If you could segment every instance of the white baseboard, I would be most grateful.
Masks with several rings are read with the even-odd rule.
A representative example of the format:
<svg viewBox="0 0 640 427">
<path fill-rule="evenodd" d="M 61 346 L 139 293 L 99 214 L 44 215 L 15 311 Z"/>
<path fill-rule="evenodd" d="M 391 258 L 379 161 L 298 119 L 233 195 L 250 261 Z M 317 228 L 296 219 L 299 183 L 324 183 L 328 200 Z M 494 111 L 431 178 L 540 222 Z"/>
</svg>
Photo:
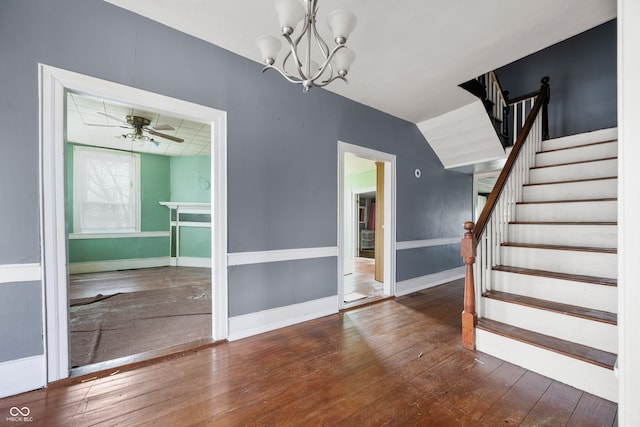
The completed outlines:
<svg viewBox="0 0 640 427">
<path fill-rule="evenodd" d="M 212 268 L 212 258 L 186 257 L 180 256 L 177 260 L 176 265 L 182 267 L 197 267 Z"/>
<path fill-rule="evenodd" d="M 77 262 L 69 264 L 69 274 L 75 274 L 111 271 L 133 269 L 170 266 L 169 257 L 156 257 L 154 258 L 144 258 L 130 259 L 112 260 L 89 262 Z"/>
<path fill-rule="evenodd" d="M 234 317 L 229 319 L 229 335 L 228 340 L 232 341 L 266 332 L 332 314 L 338 313 L 338 297 L 335 295 L 303 303 L 290 305 Z"/>
<path fill-rule="evenodd" d="M 465 267 L 461 266 L 453 269 L 414 278 L 402 281 L 396 283 L 396 296 L 402 296 L 443 284 L 458 279 L 464 278 L 465 274 Z"/>
<path fill-rule="evenodd" d="M 41 388 L 46 385 L 46 362 L 44 354 L 0 363 L 0 378 L 3 378 L 0 382 L 0 398 L 1 398 Z"/>
</svg>

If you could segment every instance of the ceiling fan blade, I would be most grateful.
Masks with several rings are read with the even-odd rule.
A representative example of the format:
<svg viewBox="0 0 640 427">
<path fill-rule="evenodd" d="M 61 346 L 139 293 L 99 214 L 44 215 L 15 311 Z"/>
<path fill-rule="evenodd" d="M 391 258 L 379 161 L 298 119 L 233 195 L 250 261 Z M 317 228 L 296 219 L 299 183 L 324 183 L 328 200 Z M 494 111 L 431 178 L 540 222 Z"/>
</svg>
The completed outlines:
<svg viewBox="0 0 640 427">
<path fill-rule="evenodd" d="M 112 119 L 124 124 L 127 124 L 127 122 L 123 120 L 122 119 L 111 115 L 103 112 L 98 111 L 97 113 L 105 116 Z"/>
<path fill-rule="evenodd" d="M 159 125 L 151 126 L 150 128 L 156 131 L 172 131 L 176 129 L 169 125 L 164 124 L 166 125 Z"/>
<path fill-rule="evenodd" d="M 145 131 L 155 136 L 156 136 L 171 140 L 179 143 L 184 142 L 184 139 L 154 131 L 154 130 L 149 128 L 145 128 Z"/>
<path fill-rule="evenodd" d="M 95 124 L 89 123 L 84 124 L 87 126 L 104 127 L 116 127 L 129 129 L 130 128 L 129 126 L 113 125 Z"/>
</svg>

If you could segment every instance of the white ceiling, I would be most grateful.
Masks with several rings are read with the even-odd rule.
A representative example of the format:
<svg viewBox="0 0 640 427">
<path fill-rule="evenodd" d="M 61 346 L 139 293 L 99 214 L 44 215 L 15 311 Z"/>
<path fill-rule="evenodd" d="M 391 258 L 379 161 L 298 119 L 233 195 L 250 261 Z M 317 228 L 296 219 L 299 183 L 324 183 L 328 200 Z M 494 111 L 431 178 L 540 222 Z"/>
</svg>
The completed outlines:
<svg viewBox="0 0 640 427">
<path fill-rule="evenodd" d="M 66 105 L 67 110 L 66 141 L 101 147 L 163 155 L 172 156 L 195 156 L 211 154 L 211 125 L 187 120 L 133 107 L 128 105 L 81 94 L 68 92 Z M 120 137 L 124 134 L 131 133 L 131 129 L 126 122 L 126 115 L 140 116 L 150 120 L 149 127 L 164 125 L 170 126 L 175 130 L 160 130 L 159 132 L 183 139 L 183 143 L 178 143 L 160 136 L 152 135 L 147 135 L 154 139 L 155 143 L 149 142 L 133 141 Z"/>
<path fill-rule="evenodd" d="M 485 72 L 492 70 L 612 19 L 616 17 L 616 0 L 482 0 L 319 0 L 318 30 L 329 41 L 326 17 L 333 9 L 344 8 L 353 11 L 358 19 L 358 25 L 347 44 L 356 54 L 357 58 L 348 76 L 349 84 L 339 81 L 330 84 L 327 89 L 395 116 L 418 123 L 471 103 L 472 97 L 456 86 Z M 278 35 L 278 20 L 271 0 L 105 0 L 112 3 L 261 63 L 254 39 L 263 34 Z"/>
</svg>

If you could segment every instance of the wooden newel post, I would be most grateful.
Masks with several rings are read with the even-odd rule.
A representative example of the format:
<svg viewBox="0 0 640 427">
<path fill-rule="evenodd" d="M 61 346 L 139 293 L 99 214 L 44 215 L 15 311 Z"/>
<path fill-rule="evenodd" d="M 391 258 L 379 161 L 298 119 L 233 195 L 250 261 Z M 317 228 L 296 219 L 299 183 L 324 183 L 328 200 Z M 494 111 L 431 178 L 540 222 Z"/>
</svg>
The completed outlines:
<svg viewBox="0 0 640 427">
<path fill-rule="evenodd" d="M 470 350 L 475 350 L 475 329 L 477 322 L 477 315 L 475 309 L 475 291 L 473 267 L 476 255 L 476 244 L 473 232 L 474 226 L 474 222 L 465 222 L 464 225 L 466 232 L 461 242 L 461 254 L 466 265 L 464 303 L 464 309 L 462 313 L 462 342 L 464 347 Z"/>
</svg>

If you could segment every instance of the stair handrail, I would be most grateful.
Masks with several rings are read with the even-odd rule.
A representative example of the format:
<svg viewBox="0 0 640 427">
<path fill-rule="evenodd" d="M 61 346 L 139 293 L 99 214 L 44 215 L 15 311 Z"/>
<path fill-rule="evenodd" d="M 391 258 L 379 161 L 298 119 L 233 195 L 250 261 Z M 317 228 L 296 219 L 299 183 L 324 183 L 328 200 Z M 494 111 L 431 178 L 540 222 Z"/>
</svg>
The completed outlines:
<svg viewBox="0 0 640 427">
<path fill-rule="evenodd" d="M 464 226 L 466 232 L 461 244 L 461 254 L 466 266 L 464 308 L 462 315 L 462 337 L 463 346 L 471 350 L 475 350 L 475 327 L 477 323 L 476 294 L 481 295 L 487 288 L 491 268 L 499 263 L 499 247 L 507 233 L 507 225 L 515 215 L 516 204 L 521 200 L 521 188 L 527 181 L 529 168 L 534 166 L 536 152 L 540 151 L 543 140 L 548 139 L 548 115 L 547 108 L 550 96 L 549 77 L 544 77 L 541 81 L 541 86 L 533 105 L 488 199 L 476 223 L 466 222 Z"/>
<path fill-rule="evenodd" d="M 481 234 L 484 230 L 487 220 L 495 208 L 496 201 L 502 192 L 507 179 L 508 178 L 532 128 L 540 110 L 543 109 L 542 118 L 542 122 L 549 122 L 544 116 L 548 117 L 547 108 L 550 91 L 548 77 L 544 77 L 541 82 L 542 84 L 534 105 L 529 114 L 508 157 L 480 215 L 473 230 L 474 238 L 478 239 Z M 544 123 L 541 123 L 542 140 L 548 139 L 548 135 L 546 135 Z"/>
</svg>

